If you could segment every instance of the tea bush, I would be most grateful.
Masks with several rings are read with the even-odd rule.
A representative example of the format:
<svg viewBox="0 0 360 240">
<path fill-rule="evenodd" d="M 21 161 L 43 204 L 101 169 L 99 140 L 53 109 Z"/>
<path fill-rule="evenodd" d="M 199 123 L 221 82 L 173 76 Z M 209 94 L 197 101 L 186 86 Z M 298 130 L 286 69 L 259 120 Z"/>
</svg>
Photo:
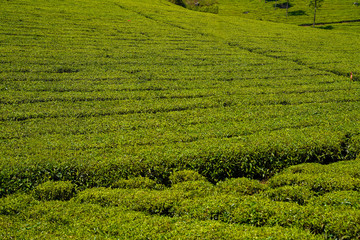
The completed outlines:
<svg viewBox="0 0 360 240">
<path fill-rule="evenodd" d="M 255 197 L 248 197 L 242 200 L 232 213 L 233 217 L 233 222 L 244 224 L 250 224 L 256 226 L 263 226 L 267 224 L 269 220 L 277 214 L 279 208 L 285 207 L 287 210 L 289 206 L 293 206 L 289 203 L 275 202 L 265 198 Z"/>
<path fill-rule="evenodd" d="M 263 194 L 269 198 L 275 201 L 291 202 L 295 202 L 302 205 L 303 204 L 307 203 L 308 200 L 314 196 L 314 192 L 312 192 L 309 188 L 302 186 L 282 186 L 284 187 L 279 187 L 274 189 L 270 189 L 264 192 Z"/>
<path fill-rule="evenodd" d="M 193 170 L 180 170 L 182 171 L 177 171 L 172 173 L 169 178 L 171 183 L 174 184 L 175 184 L 188 181 L 206 181 L 206 178 L 197 172 Z"/>
<path fill-rule="evenodd" d="M 189 197 L 197 197 L 206 196 L 211 194 L 215 191 L 215 187 L 210 182 L 206 181 L 202 181 L 196 180 L 198 181 L 186 181 L 180 182 L 176 184 L 173 184 L 170 189 L 174 191 L 180 191 L 184 193 L 184 196 Z"/>
<path fill-rule="evenodd" d="M 217 183 L 216 187 L 219 192 L 223 194 L 233 194 L 246 195 L 250 195 L 261 192 L 262 191 L 266 189 L 267 187 L 266 185 L 261 183 L 257 180 L 254 180 L 246 178 L 235 178 L 231 179 L 228 179 L 224 181 L 221 181 Z"/>
<path fill-rule="evenodd" d="M 98 238 L 115 239 L 121 238 L 130 239 L 141 239 L 145 238 L 152 239 L 250 239 L 266 239 L 270 238 L 283 239 L 324 239 L 320 236 L 316 236 L 309 231 L 294 227 L 289 228 L 285 228 L 278 226 L 267 226 L 260 228 L 248 225 L 228 224 L 218 221 L 207 220 L 203 221 L 185 218 L 173 218 L 154 215 L 150 215 L 140 212 L 129 211 L 125 210 L 121 207 L 104 207 L 94 204 L 80 204 L 72 202 L 48 201 L 38 205 L 30 206 L 22 215 L 24 216 L 23 220 L 9 221 L 6 216 L 0 215 L 0 226 L 5 226 L 0 233 L 1 237 L 25 239 L 34 238 L 43 239 L 48 238 L 55 239 L 61 236 L 61 238 L 82 239 L 86 238 L 89 239 Z"/>
<path fill-rule="evenodd" d="M 174 205 L 178 202 L 181 197 L 183 197 L 183 193 L 181 192 L 165 190 L 164 191 L 140 189 L 115 189 L 97 188 L 95 189 L 88 189 L 81 192 L 74 199 L 75 202 L 80 203 L 89 203 L 98 204 L 102 206 L 120 206 L 125 207 L 131 210 L 143 211 L 155 214 L 163 214 L 165 215 L 169 213 Z"/>
<path fill-rule="evenodd" d="M 30 195 L 28 194 L 19 193 L 21 194 L 16 194 L 1 198 L 0 199 L 0 215 L 15 215 L 25 211 L 26 208 L 39 203 Z"/>
<path fill-rule="evenodd" d="M 122 188 L 126 189 L 137 188 L 144 188 L 153 189 L 157 187 L 157 185 L 155 181 L 150 179 L 146 177 L 134 177 L 136 178 L 125 179 L 121 179 L 112 184 L 112 187 L 115 188 Z"/>
<path fill-rule="evenodd" d="M 283 235 L 279 235 L 279 239 L 287 237 L 291 239 L 287 234 L 288 230 L 296 236 L 303 236 L 313 238 L 355 239 L 360 232 L 358 191 L 333 191 L 337 187 L 326 188 L 314 188 L 313 191 L 303 185 L 312 186 L 313 181 L 303 179 L 296 184 L 279 186 L 272 183 L 278 183 L 279 176 L 297 176 L 302 174 L 308 179 L 308 173 L 292 172 L 296 167 L 291 167 L 284 170 L 282 174 L 270 178 L 268 186 L 256 180 L 236 179 L 229 179 L 219 183 L 215 186 L 205 180 L 189 181 L 182 181 L 162 190 L 135 188 L 126 189 L 92 188 L 81 191 L 69 201 L 46 201 L 40 202 L 34 199 L 32 195 L 26 194 L 11 195 L 0 199 L 0 216 L 12 218 L 5 227 L 7 236 L 27 236 L 24 231 L 13 231 L 19 228 L 18 222 L 33 222 L 27 233 L 38 236 L 45 230 L 50 228 L 38 224 L 39 221 L 51 224 L 58 229 L 71 229 L 75 221 L 86 229 L 99 229 L 95 231 L 79 232 L 79 236 L 118 236 L 138 236 L 142 234 L 148 236 L 164 236 L 177 238 L 179 232 L 183 231 L 186 222 L 187 231 L 180 236 L 198 237 L 204 236 L 221 236 L 225 238 L 233 235 L 226 230 L 234 226 L 251 229 L 252 236 L 267 236 L 268 231 L 277 236 L 272 230 L 277 228 L 283 229 Z M 336 179 L 338 174 L 334 169 L 352 165 L 356 165 L 358 160 L 341 162 L 322 166 L 329 170 L 324 173 L 313 173 L 314 177 L 325 176 Z M 156 218 L 160 225 L 154 229 L 145 226 L 141 232 L 128 230 L 141 226 L 146 223 L 151 225 Z M 307 169 L 310 173 L 313 166 L 315 171 L 320 166 L 312 164 L 303 164 L 297 169 Z M 247 191 L 248 195 L 244 195 L 244 191 L 235 192 L 239 186 L 252 186 L 251 191 Z M 317 184 L 327 186 L 328 178 L 320 177 Z M 220 228 L 209 233 L 204 223 Z M 94 220 L 91 216 L 98 213 L 106 214 Z M 143 178 L 133 178 L 137 180 L 146 180 Z M 201 231 L 196 227 L 203 226 Z M 12 221 L 16 216 L 17 222 Z M 93 209 L 90 215 L 89 209 Z M 239 233 L 238 236 L 246 236 Z"/>
<path fill-rule="evenodd" d="M 328 165 L 322 165 L 318 163 L 309 163 L 301 164 L 293 166 L 290 167 L 285 170 L 284 173 L 289 173 L 296 174 L 294 173 L 315 174 L 324 174 L 329 173 L 327 174 L 342 175 L 348 175 L 354 178 L 360 178 L 360 173 L 359 175 L 360 167 L 360 162 L 357 160 L 350 160 L 344 162 L 344 161 L 337 163 L 336 162 Z"/>
<path fill-rule="evenodd" d="M 173 215 L 192 219 L 207 220 L 220 220 L 228 223 L 232 222 L 232 212 L 241 200 L 237 197 L 225 195 L 217 195 L 213 196 L 211 195 L 209 196 L 196 198 L 194 199 L 184 199 L 174 206 L 173 211 Z"/>
<path fill-rule="evenodd" d="M 360 179 L 360 163 L 359 158 L 356 160 L 348 161 L 330 164 L 331 165 L 325 166 L 328 168 L 325 168 L 327 172 L 331 173 L 335 175 L 348 175 L 354 178 Z"/>
<path fill-rule="evenodd" d="M 284 186 L 302 186 L 310 189 L 315 192 L 319 194 L 323 194 L 327 192 L 346 190 L 357 190 L 359 187 L 360 179 L 354 178 L 348 175 L 338 175 L 326 173 L 322 174 L 301 174 L 297 173 L 295 174 L 281 174 L 274 177 L 269 180 L 269 184 L 272 188 Z"/>
<path fill-rule="evenodd" d="M 55 200 L 61 200 L 65 201 L 70 199 L 75 195 L 76 191 L 76 186 L 72 183 L 69 181 L 58 181 L 56 182 L 52 181 L 48 181 L 46 182 L 41 184 L 35 187 L 32 194 L 35 199 L 40 200 L 46 201 Z"/>
<path fill-rule="evenodd" d="M 360 192 L 356 191 L 336 191 L 328 193 L 327 193 L 321 196 L 311 199 L 311 202 L 308 204 L 314 205 L 327 207 L 325 206 L 335 206 L 353 209 L 359 209 L 360 207 Z"/>
<path fill-rule="evenodd" d="M 312 232 L 316 234 L 323 234 L 326 238 L 349 239 L 356 239 L 358 236 L 360 230 L 358 226 L 359 222 L 359 212 L 356 210 L 348 210 L 338 209 L 327 207 L 308 206 L 303 208 L 288 209 L 285 211 L 281 211 L 279 208 L 277 215 L 270 220 L 270 223 L 282 226 L 296 226 L 304 229 L 308 229 Z"/>
<path fill-rule="evenodd" d="M 305 164 L 300 164 L 292 166 L 286 169 L 286 172 L 293 173 L 293 174 L 297 173 L 312 174 L 317 174 L 322 173 L 327 170 L 326 166 L 319 163 L 303 163 Z"/>
</svg>

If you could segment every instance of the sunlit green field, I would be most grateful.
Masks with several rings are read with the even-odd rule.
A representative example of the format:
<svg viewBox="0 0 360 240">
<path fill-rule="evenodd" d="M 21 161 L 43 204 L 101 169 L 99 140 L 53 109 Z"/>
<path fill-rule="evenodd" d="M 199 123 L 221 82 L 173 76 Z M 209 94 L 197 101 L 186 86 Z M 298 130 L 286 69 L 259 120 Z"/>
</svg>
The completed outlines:
<svg viewBox="0 0 360 240">
<path fill-rule="evenodd" d="M 226 16 L 237 16 L 243 18 L 248 18 L 268 21 L 288 23 L 300 25 L 305 24 L 312 24 L 314 16 L 313 15 L 314 11 L 309 5 L 310 1 L 304 0 L 290 0 L 288 10 L 286 10 L 286 0 L 282 1 L 274 0 L 219 0 L 219 14 Z M 355 0 L 337 0 L 327 1 L 325 0 L 320 6 L 317 11 L 316 18 L 316 23 L 331 23 L 336 22 L 360 20 L 360 3 Z"/>
<path fill-rule="evenodd" d="M 310 162 L 325 164 L 357 158 L 360 149 L 359 100 L 360 63 L 359 23 L 332 23 L 314 28 L 297 26 L 313 22 L 305 1 L 293 1 L 291 11 L 305 9 L 307 16 L 285 16 L 285 9 L 273 9 L 272 2 L 219 0 L 219 14 L 191 11 L 163 0 L 122 1 L 12 0 L 0 2 L 0 197 L 0 238 L 49 239 L 78 238 L 145 238 L 237 238 L 232 232 L 243 232 L 239 239 L 274 236 L 278 239 L 313 239 L 324 237 L 358 236 L 358 226 L 349 232 L 336 225 L 343 217 L 333 220 L 336 224 L 328 228 L 300 220 L 288 225 L 277 215 L 272 222 L 261 215 L 254 219 L 239 210 L 251 201 L 263 201 L 271 208 L 281 186 L 271 184 L 274 174 L 292 165 Z M 199 216 L 184 208 L 209 201 L 216 205 L 229 193 L 217 190 L 219 182 L 242 177 L 258 179 L 232 186 L 235 190 L 249 184 L 260 184 L 259 190 L 242 195 L 261 194 L 260 199 L 246 200 L 233 196 L 237 212 L 227 211 L 228 219 L 219 221 L 211 215 Z M 341 1 L 325 2 L 318 14 L 319 22 L 337 22 L 358 19 L 360 6 L 344 7 Z M 46 202 L 34 193 L 35 188 L 49 181 L 71 183 L 71 202 Z M 310 192 L 308 200 L 332 191 L 349 191 L 356 196 L 359 174 L 344 172 L 350 178 L 325 182 L 326 191 L 296 182 Z M 145 193 L 134 190 L 113 190 L 118 180 L 143 176 L 157 186 Z M 175 190 L 171 175 L 186 168 L 202 175 L 201 182 Z M 130 199 L 114 204 L 112 200 L 135 195 L 142 195 L 131 208 Z M 201 196 L 190 192 L 204 186 L 212 190 Z M 146 205 L 155 199 L 162 199 L 156 207 Z M 69 212 L 58 217 L 51 209 Z M 47 191 L 61 191 L 51 185 Z M 356 218 L 358 209 L 348 214 Z M 292 207 L 300 210 L 297 199 Z M 90 219 L 101 219 L 103 210 L 106 217 L 95 222 Z M 114 225 L 105 224 L 110 218 Z M 140 228 L 145 230 L 138 232 L 131 231 Z M 208 235 L 212 228 L 215 235 Z"/>
</svg>

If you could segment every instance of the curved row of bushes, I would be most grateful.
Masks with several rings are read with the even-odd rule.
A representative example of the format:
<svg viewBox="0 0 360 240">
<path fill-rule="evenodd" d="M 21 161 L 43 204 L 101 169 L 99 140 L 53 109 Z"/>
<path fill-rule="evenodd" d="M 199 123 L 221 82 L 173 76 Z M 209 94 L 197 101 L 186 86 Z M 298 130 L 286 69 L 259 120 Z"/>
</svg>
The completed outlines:
<svg viewBox="0 0 360 240">
<path fill-rule="evenodd" d="M 55 215 L 49 208 L 58 201 L 58 206 L 66 209 L 79 208 L 96 204 L 110 213 L 116 209 L 121 215 L 134 214 L 138 216 L 138 211 L 152 216 L 141 215 L 141 218 L 151 219 L 156 218 L 162 221 L 175 223 L 188 222 L 193 229 L 197 229 L 198 224 L 213 224 L 221 226 L 217 231 L 225 231 L 228 236 L 233 236 L 225 230 L 229 228 L 241 229 L 250 227 L 255 235 L 271 232 L 271 236 L 278 236 L 273 229 L 282 229 L 283 235 L 279 234 L 279 239 L 301 236 L 307 239 L 325 238 L 346 239 L 357 239 L 360 235 L 360 159 L 349 161 L 345 161 L 324 165 L 315 163 L 303 164 L 290 167 L 265 182 L 243 178 L 232 178 L 213 184 L 207 181 L 205 177 L 192 170 L 183 170 L 172 173 L 169 177 L 169 186 L 162 185 L 146 177 L 135 177 L 127 179 L 118 179 L 108 188 L 91 188 L 84 190 L 79 189 L 75 184 L 68 181 L 49 181 L 39 185 L 29 194 L 14 194 L 0 199 L 0 217 L 12 219 L 23 216 L 25 220 L 40 218 L 33 212 L 40 208 L 51 221 L 71 227 L 72 220 L 66 214 Z M 176 224 L 163 232 L 169 234 L 180 225 Z M 122 234 L 125 230 L 113 225 L 118 234 Z M 103 224 L 100 219 L 98 224 L 103 228 Z M 76 218 L 84 217 L 79 213 Z M 211 230 L 205 227 L 207 233 Z M 293 237 L 287 235 L 290 231 Z"/>
<path fill-rule="evenodd" d="M 140 156 L 119 159 L 87 160 L 79 159 L 71 161 L 51 161 L 3 163 L 0 170 L 0 197 L 18 191 L 27 191 L 48 180 L 59 181 L 71 181 L 82 189 L 93 187 L 108 187 L 120 178 L 126 178 L 138 176 L 143 176 L 154 180 L 159 184 L 169 185 L 171 173 L 178 170 L 188 169 L 195 170 L 207 178 L 210 182 L 215 183 L 228 178 L 246 177 L 256 179 L 266 179 L 282 169 L 292 165 L 304 162 L 313 162 L 326 164 L 340 160 L 354 159 L 359 151 L 359 135 L 354 135 L 350 138 L 339 134 L 322 138 L 320 133 L 306 143 L 300 139 L 289 144 L 293 139 L 291 135 L 282 139 L 275 138 L 277 142 L 270 136 L 258 138 L 259 134 L 248 138 L 246 147 L 239 139 L 229 140 L 221 146 L 215 146 L 210 140 L 200 141 L 196 145 L 184 152 L 182 148 L 170 152 L 166 149 L 137 149 L 142 152 Z M 184 148 L 191 146 L 184 143 Z"/>
</svg>

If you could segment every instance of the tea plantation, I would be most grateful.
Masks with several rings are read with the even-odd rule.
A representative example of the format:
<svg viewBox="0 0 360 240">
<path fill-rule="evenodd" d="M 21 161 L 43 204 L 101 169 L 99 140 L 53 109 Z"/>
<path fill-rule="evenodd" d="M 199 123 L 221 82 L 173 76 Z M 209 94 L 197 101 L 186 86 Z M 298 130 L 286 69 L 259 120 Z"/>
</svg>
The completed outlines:
<svg viewBox="0 0 360 240">
<path fill-rule="evenodd" d="M 360 44 L 360 8 L 351 1 L 326 1 L 317 13 L 318 21 L 328 25 L 300 26 L 312 23 L 312 12 L 305 0 L 292 0 L 288 17 L 284 8 L 273 8 L 279 1 L 218 0 L 218 14 L 202 12 L 209 8 L 190 10 L 165 0 L 130 1 L 126 0 L 34 0 L 7 0 L 0 3 L 0 238 L 5 239 L 356 239 L 360 237 L 359 199 L 360 173 L 359 156 L 360 144 Z"/>
</svg>

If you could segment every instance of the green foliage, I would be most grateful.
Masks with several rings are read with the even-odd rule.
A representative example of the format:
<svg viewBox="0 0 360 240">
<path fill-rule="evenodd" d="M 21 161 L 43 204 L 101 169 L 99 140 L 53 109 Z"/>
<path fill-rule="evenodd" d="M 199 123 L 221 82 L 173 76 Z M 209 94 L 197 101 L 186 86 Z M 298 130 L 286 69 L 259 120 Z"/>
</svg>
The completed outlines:
<svg viewBox="0 0 360 240">
<path fill-rule="evenodd" d="M 284 174 L 311 174 L 315 175 L 322 174 L 330 174 L 335 176 L 335 177 L 344 175 L 349 176 L 353 178 L 360 178 L 360 163 L 359 158 L 355 160 L 343 161 L 337 162 L 327 165 L 323 165 L 316 163 L 308 163 L 291 166 L 283 171 Z"/>
<path fill-rule="evenodd" d="M 249 224 L 257 226 L 261 226 L 265 225 L 270 218 L 276 214 L 276 208 L 274 208 L 274 203 L 266 199 L 252 198 L 247 198 L 239 204 L 239 205 L 233 212 L 233 221 L 237 223 L 245 224 Z"/>
<path fill-rule="evenodd" d="M 347 208 L 360 209 L 360 192 L 356 191 L 337 191 L 333 192 L 327 193 L 323 195 L 312 199 L 310 204 L 312 205 L 325 206 L 323 207 L 330 206 L 335 206 Z"/>
<path fill-rule="evenodd" d="M 346 176 L 344 183 L 349 183 L 349 179 L 359 179 L 348 175 L 357 172 L 358 160 L 352 160 L 323 165 L 311 163 L 289 167 L 280 174 L 269 179 L 267 185 L 255 180 L 242 178 L 225 180 L 214 186 L 209 182 L 202 180 L 181 181 L 161 190 L 134 188 L 90 188 L 79 192 L 69 201 L 38 201 L 33 198 L 33 194 L 15 194 L 0 199 L 0 226 L 4 226 L 3 236 L 22 238 L 41 238 L 46 233 L 48 237 L 57 234 L 77 239 L 86 238 L 115 238 L 119 236 L 130 238 L 144 237 L 155 238 L 185 238 L 195 239 L 202 238 L 237 239 L 272 236 L 278 239 L 335 239 L 356 239 L 360 232 L 359 191 L 350 190 L 338 191 L 339 187 L 347 189 L 347 184 L 339 185 L 339 176 Z M 133 178 L 128 182 L 122 182 L 128 187 L 130 183 L 153 182 L 145 178 Z M 289 176 L 296 176 L 297 181 L 291 180 Z M 41 184 L 54 186 L 54 182 Z M 301 175 L 306 176 L 299 181 Z M 328 178 L 332 179 L 330 186 Z M 314 178 L 318 178 L 315 185 Z"/>
<path fill-rule="evenodd" d="M 235 208 L 239 203 L 241 201 L 238 197 L 225 195 L 214 195 L 216 196 L 209 195 L 209 196 L 194 198 L 196 199 L 185 199 L 180 202 L 174 206 L 173 211 L 173 215 L 179 217 L 184 217 L 192 219 L 205 220 L 218 220 L 229 223 L 233 221 L 232 218 L 232 213 Z"/>
<path fill-rule="evenodd" d="M 348 190 L 357 190 L 360 183 L 360 179 L 354 178 L 348 175 L 342 175 L 336 176 L 333 174 L 328 174 L 323 174 L 281 174 L 276 176 L 269 180 L 269 184 L 272 188 L 283 186 L 302 186 L 310 189 L 320 194 L 327 192 L 335 191 Z"/>
<path fill-rule="evenodd" d="M 95 1 L 84 1 L 82 6 L 65 1 L 60 4 L 42 1 L 23 5 L 22 2 L 5 1 L 3 6 L 0 46 L 5 52 L 1 55 L 0 86 L 1 96 L 0 103 L 1 139 L 0 150 L 0 197 L 19 191 L 27 191 L 46 181 L 71 181 L 81 189 L 100 186 L 108 187 L 121 179 L 143 176 L 166 185 L 170 185 L 169 176 L 175 170 L 190 169 L 200 173 L 213 183 L 230 178 L 244 177 L 261 179 L 268 178 L 285 167 L 302 162 L 328 163 L 356 157 L 359 151 L 358 102 L 358 86 L 357 81 L 350 83 L 347 75 L 351 70 L 356 77 L 358 55 L 347 53 L 356 51 L 358 35 L 331 34 L 287 25 L 281 28 L 272 23 L 251 21 L 189 11 L 169 4 L 145 0 L 140 2 L 124 1 L 120 3 L 110 0 L 106 4 Z M 232 7 L 247 3 L 243 0 Z M 221 8 L 227 4 L 222 2 Z"/>
<path fill-rule="evenodd" d="M 64 201 L 69 200 L 75 195 L 76 191 L 76 186 L 72 183 L 69 181 L 56 181 L 58 182 L 51 181 L 47 181 L 35 187 L 32 194 L 35 199 L 40 200 L 46 201 L 55 200 L 60 200 Z"/>
<path fill-rule="evenodd" d="M 308 23 L 310 18 L 306 1 L 294 0 L 287 20 L 282 9 L 273 10 L 273 2 L 222 0 L 219 5 L 202 2 L 199 11 L 219 10 L 219 14 L 205 14 L 177 7 L 165 1 L 97 1 L 29 1 L 1 1 L 0 53 L 0 239 L 7 239 L 180 239 L 322 239 L 356 239 L 359 235 L 358 195 L 360 174 L 359 160 L 332 163 L 341 160 L 355 159 L 360 151 L 358 63 L 359 54 L 357 23 L 343 25 L 340 32 L 338 24 L 330 31 L 223 16 L 231 12 L 245 17 L 299 24 Z M 358 19 L 358 7 L 346 8 L 344 0 L 324 1 L 319 21 Z M 80 192 L 68 201 L 40 201 L 36 200 L 65 200 L 73 196 L 75 187 Z M 243 177 L 269 180 L 266 185 Z M 305 162 L 310 163 L 289 168 L 274 176 L 278 172 L 292 165 Z M 353 72 L 354 82 L 349 82 L 349 72 Z"/>
<path fill-rule="evenodd" d="M 316 17 L 316 13 L 319 7 L 320 8 L 322 4 L 322 2 L 325 0 L 310 0 L 309 5 L 310 7 L 314 9 L 314 13 L 313 28 L 315 25 Z"/>
<path fill-rule="evenodd" d="M 316 194 L 323 194 L 327 192 L 353 190 L 357 191 L 359 188 L 360 174 L 359 176 L 360 164 L 359 160 L 354 160 L 352 161 L 347 161 L 326 165 L 322 165 L 314 163 L 308 164 L 302 164 L 290 167 L 279 174 L 269 179 L 269 185 L 273 188 L 284 186 L 303 186 L 316 192 Z"/>
<path fill-rule="evenodd" d="M 194 0 L 188 1 L 184 0 L 188 3 L 186 5 L 188 9 L 202 12 L 206 12 L 216 14 L 220 13 L 219 12 L 219 8 L 217 0 L 198 0 L 192 1 Z M 192 3 L 193 2 L 195 3 Z"/>
<path fill-rule="evenodd" d="M 359 221 L 358 211 L 354 210 L 337 210 L 333 208 L 329 208 L 309 206 L 305 208 L 291 209 L 293 210 L 288 209 L 285 211 L 279 211 L 275 218 L 271 220 L 274 224 L 278 224 L 282 226 L 296 226 L 311 230 L 314 234 L 323 234 L 326 238 L 351 239 L 356 238 L 359 233 L 359 229 L 356 225 Z"/>
<path fill-rule="evenodd" d="M 189 197 L 198 197 L 210 195 L 215 189 L 213 185 L 207 181 L 201 180 L 197 180 L 195 181 L 184 181 L 171 185 L 171 189 L 175 191 L 179 191 L 184 192 L 184 196 Z"/>
<path fill-rule="evenodd" d="M 162 4 L 148 0 L 137 2 L 125 1 L 120 3 L 110 0 L 105 4 L 94 1 L 84 1 L 81 6 L 66 1 L 62 3 L 39 1 L 24 5 L 20 2 L 4 1 L 2 8 L 0 48 L 5 50 L 1 56 L 0 85 L 0 119 L 1 123 L 0 146 L 0 197 L 19 191 L 27 191 L 46 181 L 71 181 L 81 189 L 100 186 L 108 187 L 120 179 L 142 176 L 166 185 L 170 185 L 169 176 L 175 170 L 190 169 L 200 173 L 213 183 L 230 178 L 244 177 L 261 179 L 268 178 L 287 166 L 304 162 L 326 163 L 355 158 L 360 150 L 358 99 L 359 86 L 356 81 L 350 83 L 348 77 L 350 71 L 357 77 L 359 56 L 355 54 L 358 44 L 357 32 L 350 35 L 327 33 L 289 25 L 280 27 L 273 23 L 252 21 L 190 11 L 166 3 Z M 270 6 L 274 2 L 241 1 L 231 6 L 242 14 L 244 6 L 262 10 L 252 4 Z M 222 0 L 220 10 L 229 10 L 228 3 Z M 302 9 L 303 4 L 294 0 L 294 9 Z M 325 1 L 322 10 L 329 11 L 331 4 Z M 334 0 L 337 5 L 343 7 L 341 2 Z"/>
<path fill-rule="evenodd" d="M 97 188 L 93 189 L 90 189 L 80 192 L 74 199 L 75 202 L 82 203 L 89 203 L 98 204 L 102 206 L 121 206 L 131 210 L 142 211 L 149 212 L 147 213 L 166 215 L 170 212 L 172 208 L 182 196 L 181 192 L 165 190 L 163 191 L 154 190 L 128 189 L 116 189 Z"/>
<path fill-rule="evenodd" d="M 186 7 L 186 6 L 183 0 L 167 0 L 170 2 L 177 5 L 184 7 Z"/>
<path fill-rule="evenodd" d="M 192 10 L 203 12 L 207 12 L 217 14 L 219 11 L 218 3 L 217 0 L 167 0 L 170 2 L 175 4 L 189 9 Z"/>
<path fill-rule="evenodd" d="M 318 163 L 306 163 L 304 164 L 300 164 L 292 166 L 291 166 L 284 171 L 284 172 L 288 172 L 293 174 L 300 173 L 311 174 L 315 174 L 324 173 L 326 168 L 326 166 Z"/>
<path fill-rule="evenodd" d="M 267 197 L 275 201 L 294 202 L 298 203 L 299 204 L 304 204 L 312 197 L 313 197 L 314 193 L 306 187 L 300 186 L 282 186 L 284 187 L 279 187 L 274 189 L 270 189 L 263 194 L 267 196 Z"/>
<path fill-rule="evenodd" d="M 228 15 L 265 21 L 277 22 L 300 25 L 305 25 L 309 26 L 312 25 L 314 10 L 309 6 L 310 0 L 292 0 L 288 11 L 288 15 L 286 15 L 286 1 L 256 1 L 246 0 L 242 1 L 224 0 L 219 1 L 220 9 L 219 14 L 227 16 Z M 359 15 L 359 10 L 354 3 L 354 1 L 333 0 L 331 1 L 322 1 L 321 8 L 321 14 L 317 15 L 318 22 L 331 24 L 334 30 L 338 30 L 350 32 L 358 32 L 359 23 L 352 24 L 350 23 L 341 23 L 341 21 L 357 20 Z M 275 4 L 281 7 L 274 9 Z M 332 25 L 338 21 L 339 24 Z"/>
<path fill-rule="evenodd" d="M 4 227 L 0 233 L 1 237 L 20 239 L 32 239 L 30 238 L 42 239 L 49 238 L 54 239 L 58 238 L 81 239 L 104 239 L 116 239 L 120 238 L 129 239 L 238 239 L 267 239 L 271 238 L 280 239 L 323 239 L 319 236 L 315 236 L 308 231 L 297 228 L 285 228 L 277 226 L 272 227 L 268 226 L 260 228 L 248 225 L 228 224 L 222 222 L 209 220 L 205 221 L 194 220 L 183 218 L 172 218 L 155 215 L 149 215 L 144 213 L 124 210 L 122 207 L 108 207 L 104 208 L 98 205 L 90 204 L 81 204 L 70 202 L 49 201 L 42 204 L 30 207 L 21 214 L 24 216 L 23 220 L 18 219 L 14 221 L 8 219 L 4 216 L 0 215 L 0 226 Z"/>
<path fill-rule="evenodd" d="M 266 189 L 266 185 L 261 183 L 257 180 L 253 180 L 246 178 L 234 178 L 232 179 L 228 179 L 224 181 L 221 181 L 217 183 L 216 187 L 219 192 L 223 194 L 232 194 L 249 195 L 253 195 L 253 194 L 261 192 Z"/>
<path fill-rule="evenodd" d="M 320 8 L 322 4 L 324 1 L 325 0 L 310 0 L 309 5 L 310 7 L 315 8 Z"/>
<path fill-rule="evenodd" d="M 126 189 L 139 188 L 144 189 L 146 188 L 151 189 L 155 189 L 157 186 L 156 182 L 146 177 L 134 177 L 136 178 L 125 179 L 121 179 L 112 184 L 112 187 L 115 188 L 122 188 Z"/>
<path fill-rule="evenodd" d="M 15 194 L 6 197 L 0 198 L 0 215 L 14 215 L 18 214 L 23 211 L 28 207 L 33 206 L 31 205 L 37 204 L 37 202 L 31 195 L 25 194 Z"/>
<path fill-rule="evenodd" d="M 175 184 L 188 181 L 206 181 L 206 178 L 197 172 L 193 170 L 183 170 L 179 171 L 176 171 L 171 174 L 169 178 L 171 183 L 174 184 Z"/>
</svg>

